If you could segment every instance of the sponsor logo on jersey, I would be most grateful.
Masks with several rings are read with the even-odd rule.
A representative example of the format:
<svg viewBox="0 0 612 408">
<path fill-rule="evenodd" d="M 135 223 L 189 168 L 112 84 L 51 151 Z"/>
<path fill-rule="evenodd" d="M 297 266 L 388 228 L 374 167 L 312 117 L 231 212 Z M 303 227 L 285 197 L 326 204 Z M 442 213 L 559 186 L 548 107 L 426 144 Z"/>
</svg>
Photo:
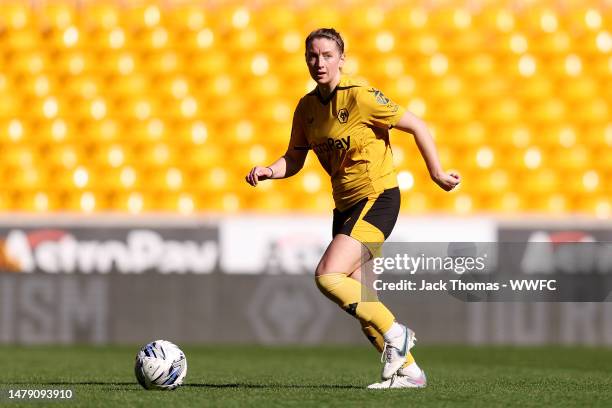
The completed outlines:
<svg viewBox="0 0 612 408">
<path fill-rule="evenodd" d="M 347 136 L 346 138 L 342 138 L 338 139 L 328 138 L 324 143 L 310 144 L 309 146 L 316 154 L 330 152 L 334 150 L 348 150 L 350 147 L 350 141 L 351 137 Z"/>
<path fill-rule="evenodd" d="M 390 101 L 381 91 L 375 88 L 371 88 L 367 91 L 373 94 L 376 99 L 377 103 L 381 105 L 385 105 L 389 103 Z"/>
</svg>

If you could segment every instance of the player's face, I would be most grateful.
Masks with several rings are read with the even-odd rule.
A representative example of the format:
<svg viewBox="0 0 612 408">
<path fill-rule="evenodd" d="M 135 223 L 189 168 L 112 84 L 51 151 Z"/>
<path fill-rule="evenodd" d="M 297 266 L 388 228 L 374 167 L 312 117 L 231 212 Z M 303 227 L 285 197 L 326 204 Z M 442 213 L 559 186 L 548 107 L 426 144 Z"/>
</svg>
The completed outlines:
<svg viewBox="0 0 612 408">
<path fill-rule="evenodd" d="M 314 81 L 319 85 L 327 85 L 335 86 L 339 80 L 340 70 L 344 62 L 344 55 L 341 55 L 336 42 L 327 38 L 315 38 L 309 45 L 306 51 L 306 60 L 310 74 Z"/>
</svg>

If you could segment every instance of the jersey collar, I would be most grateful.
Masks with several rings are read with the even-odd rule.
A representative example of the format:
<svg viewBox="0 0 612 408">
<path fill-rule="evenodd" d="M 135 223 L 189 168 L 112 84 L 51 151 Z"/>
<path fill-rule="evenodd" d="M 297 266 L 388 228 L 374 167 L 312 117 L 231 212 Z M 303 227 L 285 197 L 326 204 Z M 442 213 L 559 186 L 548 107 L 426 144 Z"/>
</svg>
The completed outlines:
<svg viewBox="0 0 612 408">
<path fill-rule="evenodd" d="M 321 95 L 318 85 L 315 89 L 315 94 L 320 102 L 321 104 L 326 105 L 334 98 L 340 85 L 340 83 L 339 82 L 329 95 L 325 98 Z"/>
</svg>

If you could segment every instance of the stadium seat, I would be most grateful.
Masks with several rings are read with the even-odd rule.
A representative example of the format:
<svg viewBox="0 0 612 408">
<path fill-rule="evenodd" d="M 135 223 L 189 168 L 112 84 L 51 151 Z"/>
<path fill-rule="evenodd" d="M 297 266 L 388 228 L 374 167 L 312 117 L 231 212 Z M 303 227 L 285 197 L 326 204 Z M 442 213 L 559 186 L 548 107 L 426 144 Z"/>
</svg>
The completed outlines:
<svg viewBox="0 0 612 408">
<path fill-rule="evenodd" d="M 0 174 L 4 183 L 0 195 L 0 209 L 24 209 L 30 211 L 168 211 L 188 214 L 199 211 L 283 211 L 326 212 L 332 207 L 329 182 L 312 153 L 301 174 L 290 180 L 262 184 L 258 190 L 247 187 L 242 178 L 251 165 L 268 163 L 284 153 L 290 136 L 292 114 L 300 97 L 314 88 L 303 57 L 304 35 L 317 26 L 341 26 L 347 49 L 345 73 L 366 78 L 398 103 L 425 119 L 435 137 L 443 166 L 456 169 L 466 176 L 457 194 L 442 194 L 430 180 L 412 140 L 392 131 L 397 171 L 404 171 L 402 211 L 419 214 L 440 211 L 464 214 L 489 211 L 512 214 L 529 211 L 557 214 L 583 212 L 598 216 L 610 216 L 607 182 L 612 168 L 607 156 L 612 140 L 610 127 L 612 52 L 609 5 L 551 1 L 514 8 L 497 1 L 466 8 L 448 1 L 417 5 L 407 2 L 373 3 L 362 0 L 347 5 L 314 0 L 294 4 L 222 2 L 209 7 L 189 0 L 174 3 L 95 1 L 76 4 L 68 1 L 33 3 L 11 0 L 0 7 L 0 130 Z"/>
</svg>

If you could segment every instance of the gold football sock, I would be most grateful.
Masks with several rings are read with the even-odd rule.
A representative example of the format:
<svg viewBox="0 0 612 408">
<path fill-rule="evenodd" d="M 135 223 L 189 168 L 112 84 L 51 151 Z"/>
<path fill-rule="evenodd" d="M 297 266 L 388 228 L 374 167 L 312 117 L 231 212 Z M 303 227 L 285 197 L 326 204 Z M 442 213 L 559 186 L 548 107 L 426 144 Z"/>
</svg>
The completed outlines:
<svg viewBox="0 0 612 408">
<path fill-rule="evenodd" d="M 380 353 L 382 353 L 384 345 L 384 339 L 382 335 L 372 326 L 367 324 L 362 323 L 362 330 L 365 335 L 372 344 L 377 350 Z M 402 368 L 406 367 L 415 362 L 413 355 L 409 352 L 407 356 L 406 362 L 402 366 Z"/>
<path fill-rule="evenodd" d="M 360 282 L 341 273 L 334 273 L 316 277 L 316 282 L 319 289 L 324 295 L 337 304 L 344 310 L 358 319 L 364 324 L 370 325 L 381 333 L 387 332 L 394 322 L 394 317 L 387 307 L 378 300 L 374 292 L 365 288 Z"/>
</svg>

